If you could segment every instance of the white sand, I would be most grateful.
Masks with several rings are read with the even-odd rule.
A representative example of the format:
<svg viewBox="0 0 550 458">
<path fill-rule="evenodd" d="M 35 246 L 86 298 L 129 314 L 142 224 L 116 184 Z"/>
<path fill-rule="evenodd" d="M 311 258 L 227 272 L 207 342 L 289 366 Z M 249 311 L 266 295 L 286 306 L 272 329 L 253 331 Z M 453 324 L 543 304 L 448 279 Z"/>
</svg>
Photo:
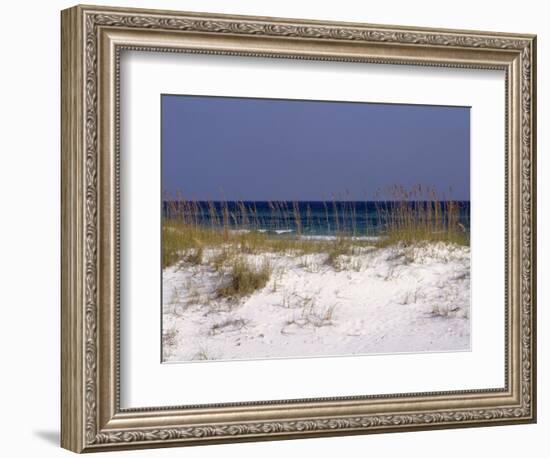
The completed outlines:
<svg viewBox="0 0 550 458">
<path fill-rule="evenodd" d="M 342 256 L 336 269 L 325 264 L 326 254 L 296 256 L 273 254 L 244 256 L 248 262 L 258 265 L 267 257 L 274 271 L 266 287 L 237 302 L 216 298 L 215 290 L 229 280 L 207 265 L 193 266 L 185 263 L 163 271 L 163 352 L 165 361 L 219 360 L 409 352 L 468 350 L 470 345 L 470 249 L 441 243 L 412 247 L 364 248 L 354 256 Z M 206 250 L 206 260 L 216 252 Z"/>
</svg>

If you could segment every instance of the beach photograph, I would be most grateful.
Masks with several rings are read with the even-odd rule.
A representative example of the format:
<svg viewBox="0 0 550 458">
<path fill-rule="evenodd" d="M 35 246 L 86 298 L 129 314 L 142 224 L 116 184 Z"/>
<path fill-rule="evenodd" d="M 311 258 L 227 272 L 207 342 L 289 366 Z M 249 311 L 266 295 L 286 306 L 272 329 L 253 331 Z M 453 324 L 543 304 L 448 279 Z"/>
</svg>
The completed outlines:
<svg viewBox="0 0 550 458">
<path fill-rule="evenodd" d="M 464 351 L 470 350 L 470 107 L 163 94 L 161 98 L 161 191 L 162 361 L 167 363 Z"/>
</svg>

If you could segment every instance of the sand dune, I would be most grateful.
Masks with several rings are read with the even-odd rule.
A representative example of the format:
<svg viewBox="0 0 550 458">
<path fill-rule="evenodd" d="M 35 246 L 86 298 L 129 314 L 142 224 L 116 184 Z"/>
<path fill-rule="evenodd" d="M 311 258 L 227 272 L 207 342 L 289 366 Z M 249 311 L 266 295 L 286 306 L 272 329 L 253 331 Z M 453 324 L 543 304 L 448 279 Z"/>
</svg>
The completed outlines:
<svg viewBox="0 0 550 458">
<path fill-rule="evenodd" d="M 259 265 L 268 260 L 272 268 L 271 278 L 264 288 L 238 300 L 219 298 L 215 291 L 227 281 L 227 275 L 212 268 L 208 263 L 218 252 L 213 249 L 205 251 L 203 264 L 193 265 L 184 262 L 163 270 L 163 357 L 165 362 L 204 360 L 223 360 L 434 351 L 464 351 L 470 348 L 470 247 L 441 243 L 426 243 L 414 246 L 363 247 L 353 254 L 340 256 L 335 265 L 326 265 L 327 254 L 320 253 L 300 256 L 278 253 L 242 255 L 248 264 Z"/>
</svg>

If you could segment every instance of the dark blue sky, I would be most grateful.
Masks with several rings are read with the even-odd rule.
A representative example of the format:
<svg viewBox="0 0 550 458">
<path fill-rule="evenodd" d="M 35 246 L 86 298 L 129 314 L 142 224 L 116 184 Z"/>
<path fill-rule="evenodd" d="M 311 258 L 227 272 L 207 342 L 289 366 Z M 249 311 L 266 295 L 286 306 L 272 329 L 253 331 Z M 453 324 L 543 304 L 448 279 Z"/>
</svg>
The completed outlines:
<svg viewBox="0 0 550 458">
<path fill-rule="evenodd" d="M 470 200 L 470 108 L 458 107 L 283 100 L 170 95 L 162 95 L 162 189 L 172 196 L 179 191 L 185 198 L 201 200 L 330 200 L 334 197 L 340 200 L 374 200 L 376 191 L 395 185 L 411 187 L 417 184 L 433 186 L 442 194 L 452 188 L 452 199 Z"/>
</svg>

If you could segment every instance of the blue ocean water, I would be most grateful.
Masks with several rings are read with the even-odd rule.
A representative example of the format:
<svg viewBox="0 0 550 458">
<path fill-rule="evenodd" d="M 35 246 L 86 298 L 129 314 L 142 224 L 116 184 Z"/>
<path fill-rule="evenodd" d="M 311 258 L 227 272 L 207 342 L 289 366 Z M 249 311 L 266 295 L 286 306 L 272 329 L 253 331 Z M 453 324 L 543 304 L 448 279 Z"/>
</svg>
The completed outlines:
<svg viewBox="0 0 550 458">
<path fill-rule="evenodd" d="M 392 201 L 280 201 L 276 202 L 256 201 L 229 201 L 225 202 L 187 201 L 163 201 L 162 212 L 164 218 L 180 219 L 192 224 L 197 224 L 209 227 L 227 227 L 231 229 L 254 230 L 276 234 L 331 235 L 339 234 L 360 235 L 377 235 L 384 231 L 396 202 Z M 447 221 L 446 209 L 448 202 L 440 201 L 411 201 L 405 203 L 413 215 L 420 214 L 430 207 L 432 215 L 437 206 L 442 221 Z M 460 224 L 463 230 L 470 231 L 470 201 L 452 201 L 458 211 L 458 221 L 452 221 L 452 224 Z"/>
</svg>

